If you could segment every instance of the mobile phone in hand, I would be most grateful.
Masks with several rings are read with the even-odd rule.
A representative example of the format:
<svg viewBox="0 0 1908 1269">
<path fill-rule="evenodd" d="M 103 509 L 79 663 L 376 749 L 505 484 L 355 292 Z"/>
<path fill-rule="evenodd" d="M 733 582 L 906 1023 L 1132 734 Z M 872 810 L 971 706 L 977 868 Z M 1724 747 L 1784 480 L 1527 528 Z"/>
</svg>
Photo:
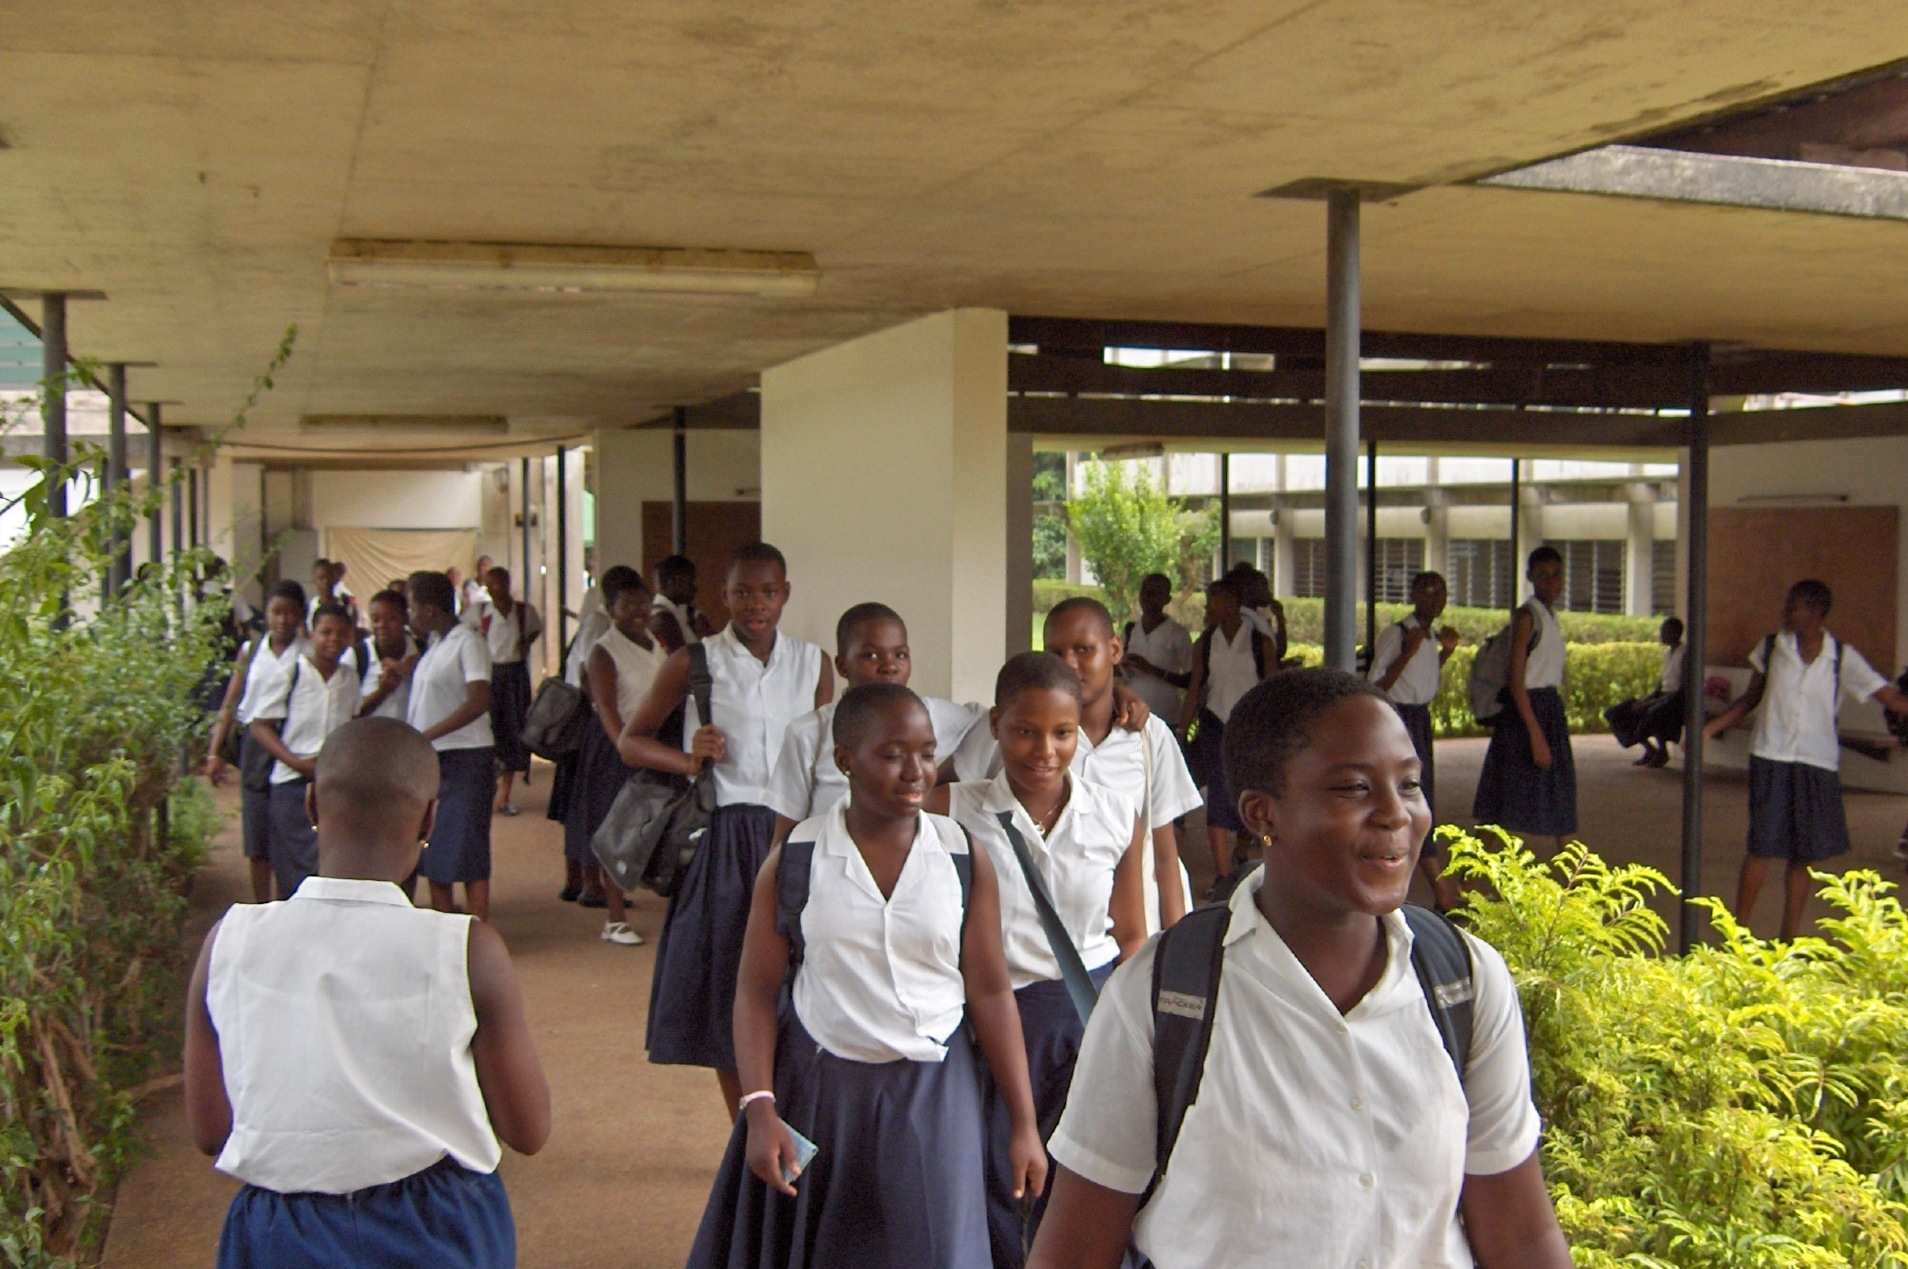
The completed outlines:
<svg viewBox="0 0 1908 1269">
<path fill-rule="evenodd" d="M 800 1172 L 804 1171 L 819 1151 L 817 1146 L 783 1119 L 781 1123 L 792 1139 L 795 1147 L 795 1160 L 793 1166 L 785 1164 L 783 1170 L 783 1180 L 792 1186 L 796 1181 Z"/>
</svg>

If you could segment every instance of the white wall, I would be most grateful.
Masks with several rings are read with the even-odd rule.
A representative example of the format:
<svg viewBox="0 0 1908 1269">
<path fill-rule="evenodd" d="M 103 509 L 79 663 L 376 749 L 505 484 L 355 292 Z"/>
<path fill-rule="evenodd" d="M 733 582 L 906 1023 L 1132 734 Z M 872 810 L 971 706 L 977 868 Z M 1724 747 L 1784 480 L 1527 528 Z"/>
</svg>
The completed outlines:
<svg viewBox="0 0 1908 1269">
<path fill-rule="evenodd" d="M 483 528 L 481 472 L 410 470 L 393 471 L 311 470 L 310 528 L 320 531 L 332 527 L 392 529 L 479 529 Z"/>
<path fill-rule="evenodd" d="M 596 564 L 598 573 L 615 564 L 640 567 L 643 558 L 642 503 L 673 500 L 673 435 L 669 429 L 645 428 L 599 431 L 594 435 L 591 474 L 596 500 Z M 692 430 L 686 436 L 686 492 L 690 501 L 760 501 L 762 480 L 760 434 L 745 430 Z"/>
<path fill-rule="evenodd" d="M 761 450 L 764 536 L 788 555 L 794 591 L 785 624 L 795 634 L 831 647 L 834 621 L 852 603 L 875 599 L 893 605 L 907 619 L 918 690 L 959 699 L 987 700 L 1004 653 L 1007 563 L 1006 313 L 997 310 L 966 309 L 943 312 L 801 358 L 763 374 Z"/>
</svg>

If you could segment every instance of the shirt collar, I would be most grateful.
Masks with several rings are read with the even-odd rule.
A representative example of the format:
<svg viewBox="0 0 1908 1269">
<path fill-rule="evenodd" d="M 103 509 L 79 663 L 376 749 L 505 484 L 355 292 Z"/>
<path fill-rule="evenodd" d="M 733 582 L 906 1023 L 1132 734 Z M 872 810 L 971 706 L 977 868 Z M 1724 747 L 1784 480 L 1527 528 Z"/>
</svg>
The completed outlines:
<svg viewBox="0 0 1908 1269">
<path fill-rule="evenodd" d="M 371 903 L 402 907 L 412 907 L 412 902 L 395 883 L 364 879 L 311 876 L 302 882 L 290 901 L 352 902 Z"/>
</svg>

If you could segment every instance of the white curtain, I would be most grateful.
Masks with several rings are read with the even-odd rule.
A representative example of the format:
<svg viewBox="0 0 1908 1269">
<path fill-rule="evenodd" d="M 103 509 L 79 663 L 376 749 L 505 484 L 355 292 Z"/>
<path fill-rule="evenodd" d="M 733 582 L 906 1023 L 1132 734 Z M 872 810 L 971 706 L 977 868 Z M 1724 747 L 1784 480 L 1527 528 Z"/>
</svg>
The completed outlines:
<svg viewBox="0 0 1908 1269">
<path fill-rule="evenodd" d="M 346 583 L 361 605 L 391 581 L 401 579 L 416 571 L 446 571 L 455 566 L 462 578 L 468 578 L 475 563 L 478 534 L 476 530 L 396 530 L 365 528 L 327 528 L 324 533 L 324 556 L 347 566 Z"/>
</svg>

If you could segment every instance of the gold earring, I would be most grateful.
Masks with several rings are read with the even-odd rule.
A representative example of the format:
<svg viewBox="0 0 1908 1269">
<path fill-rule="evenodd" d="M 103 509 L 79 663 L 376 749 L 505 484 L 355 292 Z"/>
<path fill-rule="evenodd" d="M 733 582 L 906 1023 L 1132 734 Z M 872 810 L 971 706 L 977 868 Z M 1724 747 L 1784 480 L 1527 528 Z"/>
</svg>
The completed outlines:
<svg viewBox="0 0 1908 1269">
<path fill-rule="evenodd" d="M 1272 838 L 1270 834 L 1261 834 L 1258 840 L 1262 849 L 1270 849 L 1273 843 Z"/>
</svg>

